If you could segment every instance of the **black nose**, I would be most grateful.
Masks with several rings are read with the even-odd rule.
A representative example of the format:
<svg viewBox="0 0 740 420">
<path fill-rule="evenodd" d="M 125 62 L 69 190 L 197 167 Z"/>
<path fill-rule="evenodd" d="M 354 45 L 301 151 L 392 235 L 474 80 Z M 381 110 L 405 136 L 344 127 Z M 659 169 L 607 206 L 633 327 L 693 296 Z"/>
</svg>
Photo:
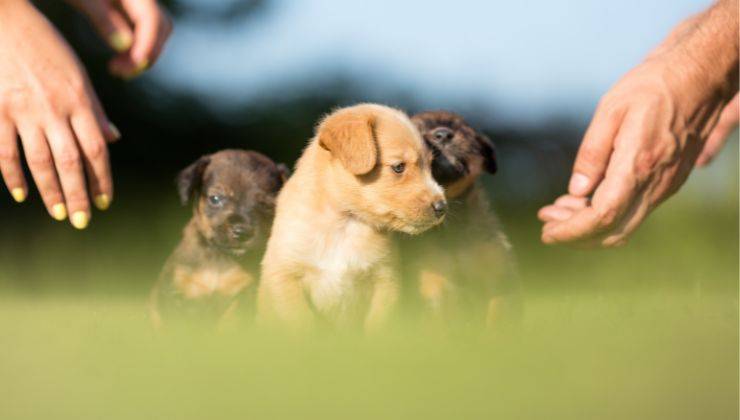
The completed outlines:
<svg viewBox="0 0 740 420">
<path fill-rule="evenodd" d="M 436 140 L 442 143 L 444 143 L 448 142 L 452 140 L 454 136 L 454 132 L 451 130 L 444 128 L 443 129 L 439 129 L 433 133 Z"/>
<path fill-rule="evenodd" d="M 432 203 L 432 208 L 436 217 L 440 218 L 445 215 L 447 208 L 447 204 L 445 200 L 439 200 Z"/>
<path fill-rule="evenodd" d="M 238 224 L 236 225 L 232 225 L 230 229 L 231 234 L 233 238 L 238 240 L 243 241 L 250 238 L 254 233 L 253 229 L 249 226 L 242 224 Z"/>
</svg>

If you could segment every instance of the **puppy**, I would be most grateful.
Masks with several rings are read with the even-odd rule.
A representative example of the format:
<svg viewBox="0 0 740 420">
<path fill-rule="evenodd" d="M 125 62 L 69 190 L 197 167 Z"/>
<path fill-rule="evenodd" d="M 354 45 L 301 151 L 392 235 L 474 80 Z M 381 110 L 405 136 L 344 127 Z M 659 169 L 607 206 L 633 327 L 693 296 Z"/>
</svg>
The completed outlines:
<svg viewBox="0 0 740 420">
<path fill-rule="evenodd" d="M 335 327 L 358 325 L 370 329 L 380 326 L 388 317 L 398 298 L 399 286 L 392 264 L 392 242 L 389 236 L 392 231 L 417 234 L 441 222 L 447 209 L 442 190 L 431 175 L 431 153 L 424 146 L 419 133 L 406 115 L 398 110 L 375 104 L 362 104 L 338 110 L 324 118 L 296 166 L 294 174 L 279 194 L 274 224 L 262 265 L 262 277 L 258 299 L 258 318 L 301 329 L 323 321 Z"/>
<path fill-rule="evenodd" d="M 180 172 L 177 178 L 177 186 L 182 205 L 193 202 L 193 216 L 184 229 L 182 239 L 166 263 L 150 296 L 150 313 L 155 326 L 161 325 L 163 313 L 222 319 L 232 314 L 246 290 L 256 288 L 257 270 L 271 226 L 276 196 L 288 175 L 284 165 L 277 165 L 267 157 L 254 151 L 224 150 L 201 158 Z"/>
<path fill-rule="evenodd" d="M 519 288 L 510 244 L 489 204 L 485 191 L 478 181 L 483 172 L 496 173 L 497 163 L 494 145 L 488 137 L 470 127 L 461 116 L 448 111 L 421 112 L 411 117 L 433 155 L 432 170 L 433 177 L 444 189 L 449 205 L 448 216 L 445 224 L 407 243 L 404 254 L 411 257 L 411 276 L 418 278 L 417 289 L 411 293 L 418 293 L 428 314 L 445 322 L 453 320 L 493 325 L 504 318 L 511 318 L 520 311 Z"/>
</svg>

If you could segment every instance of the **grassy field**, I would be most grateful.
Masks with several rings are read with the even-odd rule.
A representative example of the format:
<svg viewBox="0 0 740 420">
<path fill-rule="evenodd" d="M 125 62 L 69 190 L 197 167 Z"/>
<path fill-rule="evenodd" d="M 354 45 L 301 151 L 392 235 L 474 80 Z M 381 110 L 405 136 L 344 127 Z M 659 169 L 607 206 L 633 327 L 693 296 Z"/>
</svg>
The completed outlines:
<svg viewBox="0 0 740 420">
<path fill-rule="evenodd" d="M 410 418 L 595 419 L 731 419 L 738 418 L 738 204 L 737 161 L 727 173 L 727 165 L 698 175 L 683 192 L 653 215 L 629 246 L 612 252 L 588 252 L 539 246 L 533 211 L 501 211 L 519 255 L 525 290 L 525 313 L 521 324 L 493 336 L 467 330 L 444 336 L 401 322 L 379 336 L 320 334 L 302 339 L 281 337 L 246 327 L 217 333 L 200 325 L 156 335 L 149 326 L 144 305 L 146 294 L 186 215 L 165 198 L 157 207 L 145 200 L 124 201 L 82 234 L 51 222 L 13 223 L 3 227 L 0 253 L 0 419 Z M 24 210 L 12 210 L 11 218 Z"/>
</svg>

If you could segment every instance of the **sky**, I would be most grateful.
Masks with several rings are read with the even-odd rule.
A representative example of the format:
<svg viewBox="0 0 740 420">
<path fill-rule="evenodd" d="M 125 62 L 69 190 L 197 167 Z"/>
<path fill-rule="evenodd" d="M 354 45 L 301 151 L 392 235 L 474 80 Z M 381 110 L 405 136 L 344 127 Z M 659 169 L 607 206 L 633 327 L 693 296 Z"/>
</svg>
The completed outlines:
<svg viewBox="0 0 740 420">
<path fill-rule="evenodd" d="M 711 3 L 705 0 L 578 0 L 564 1 L 542 0 L 501 1 L 462 0 L 450 1 L 394 0 L 353 1 L 331 0 L 273 0 L 266 10 L 252 18 L 217 27 L 195 20 L 181 19 L 153 76 L 172 88 L 192 92 L 221 105 L 254 100 L 270 95 L 289 97 L 334 83 L 338 77 L 352 78 L 368 100 L 381 100 L 392 92 L 404 92 L 426 107 L 463 108 L 474 106 L 494 109 L 498 119 L 517 122 L 538 121 L 556 116 L 580 119 L 588 116 L 601 95 L 667 34 L 672 26 Z M 218 6 L 219 0 L 188 0 L 203 7 Z"/>
</svg>

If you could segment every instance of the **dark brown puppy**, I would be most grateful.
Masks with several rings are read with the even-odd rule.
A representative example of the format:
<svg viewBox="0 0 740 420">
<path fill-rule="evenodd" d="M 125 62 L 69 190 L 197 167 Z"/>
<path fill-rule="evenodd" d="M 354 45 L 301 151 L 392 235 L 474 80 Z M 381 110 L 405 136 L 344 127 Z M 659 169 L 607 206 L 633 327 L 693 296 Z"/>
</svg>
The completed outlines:
<svg viewBox="0 0 740 420">
<path fill-rule="evenodd" d="M 223 319 L 233 313 L 242 298 L 248 298 L 247 291 L 256 289 L 257 275 L 274 214 L 276 196 L 288 175 L 287 168 L 254 151 L 224 150 L 201 158 L 180 172 L 177 178 L 177 185 L 182 205 L 193 202 L 193 216 L 184 229 L 182 239 L 167 261 L 150 297 L 150 313 L 155 326 L 161 325 L 163 315 L 175 312 L 180 316 L 189 315 L 194 317 Z"/>
<path fill-rule="evenodd" d="M 483 172 L 493 174 L 498 170 L 494 145 L 488 137 L 469 126 L 461 116 L 447 111 L 421 112 L 411 118 L 433 154 L 432 172 L 435 179 L 444 189 L 449 206 L 447 219 L 444 224 L 416 238 L 405 248 L 410 257 L 410 275 L 418 279 L 417 292 L 426 310 L 442 321 L 485 322 L 491 326 L 506 318 L 512 318 L 520 312 L 519 285 L 510 244 L 490 206 L 485 190 L 478 181 Z"/>
</svg>

